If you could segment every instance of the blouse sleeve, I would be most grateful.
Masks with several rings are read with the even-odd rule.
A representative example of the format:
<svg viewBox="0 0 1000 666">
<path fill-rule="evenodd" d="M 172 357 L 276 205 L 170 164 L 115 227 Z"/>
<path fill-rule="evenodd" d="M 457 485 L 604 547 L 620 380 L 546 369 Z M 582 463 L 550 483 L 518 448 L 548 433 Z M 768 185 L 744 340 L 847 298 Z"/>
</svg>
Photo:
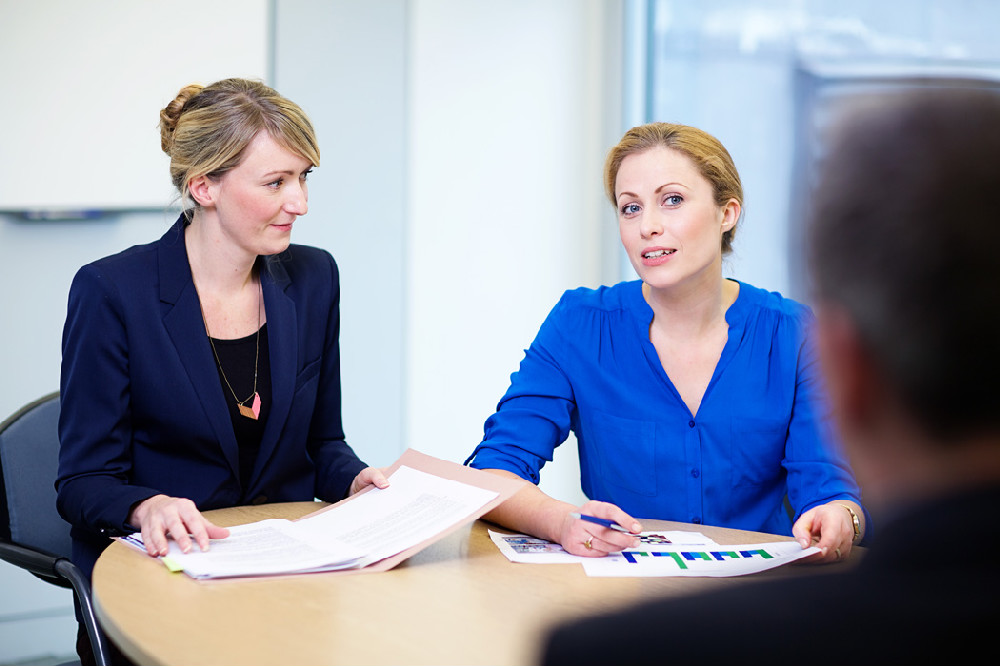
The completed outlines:
<svg viewBox="0 0 1000 666">
<path fill-rule="evenodd" d="M 500 401 L 494 414 L 484 424 L 484 438 L 464 464 L 477 468 L 506 470 L 537 484 L 540 470 L 545 463 L 552 460 L 555 448 L 567 438 L 571 425 L 571 418 L 576 406 L 572 384 L 557 351 L 567 348 L 560 328 L 566 313 L 565 296 L 544 321 L 535 339 L 527 350 L 518 370 L 512 374 L 510 387 Z"/>
<path fill-rule="evenodd" d="M 84 266 L 77 274 L 71 286 L 62 346 L 61 410 L 59 427 L 60 445 L 57 506 L 60 513 L 71 524 L 109 535 L 129 531 L 125 523 L 132 505 L 156 494 L 157 490 L 127 483 L 131 466 L 130 445 L 132 438 L 130 414 L 129 353 L 119 294 L 114 284 L 103 276 L 97 266 Z"/>
<path fill-rule="evenodd" d="M 819 361 L 814 339 L 807 332 L 811 326 L 812 317 L 807 316 L 800 323 L 802 334 L 797 361 L 795 396 L 786 443 L 786 458 L 784 462 L 787 473 L 788 498 L 794 513 L 793 521 L 812 508 L 836 499 L 849 500 L 861 504 L 861 493 L 834 426 L 831 411 L 820 372 Z"/>
</svg>

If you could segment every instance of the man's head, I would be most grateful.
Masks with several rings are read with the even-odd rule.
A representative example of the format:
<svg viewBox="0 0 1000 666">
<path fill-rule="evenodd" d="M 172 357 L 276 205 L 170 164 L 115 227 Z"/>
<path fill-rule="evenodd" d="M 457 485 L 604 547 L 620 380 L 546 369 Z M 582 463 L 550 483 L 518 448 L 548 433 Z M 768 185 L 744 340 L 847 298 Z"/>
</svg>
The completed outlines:
<svg viewBox="0 0 1000 666">
<path fill-rule="evenodd" d="M 1000 435 L 1000 260 L 1000 95 L 970 86 L 863 97 L 851 104 L 831 135 L 829 152 L 821 164 L 809 222 L 809 256 L 820 323 L 820 342 L 831 393 L 848 441 L 882 415 L 870 410 L 890 411 L 907 422 L 920 439 L 943 446 Z"/>
</svg>

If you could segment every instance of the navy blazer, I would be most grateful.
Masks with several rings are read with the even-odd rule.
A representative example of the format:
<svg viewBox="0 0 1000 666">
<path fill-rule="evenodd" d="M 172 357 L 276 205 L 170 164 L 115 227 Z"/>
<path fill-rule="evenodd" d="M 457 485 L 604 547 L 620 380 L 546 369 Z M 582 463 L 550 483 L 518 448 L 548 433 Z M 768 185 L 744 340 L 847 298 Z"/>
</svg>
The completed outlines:
<svg viewBox="0 0 1000 666">
<path fill-rule="evenodd" d="M 260 258 L 262 291 L 267 316 L 272 392 L 272 402 L 255 467 L 246 487 L 241 487 L 237 441 L 205 327 L 186 253 L 182 217 L 156 242 L 132 248 L 80 268 L 72 283 L 63 340 L 59 470 L 57 484 L 59 513 L 73 526 L 74 560 L 88 575 L 109 538 L 131 529 L 126 523 L 132 505 L 158 493 L 191 499 L 202 511 L 252 503 L 344 498 L 355 476 L 366 466 L 346 443 L 341 418 L 339 335 L 339 273 L 329 252 L 293 244 L 281 255 Z"/>
</svg>

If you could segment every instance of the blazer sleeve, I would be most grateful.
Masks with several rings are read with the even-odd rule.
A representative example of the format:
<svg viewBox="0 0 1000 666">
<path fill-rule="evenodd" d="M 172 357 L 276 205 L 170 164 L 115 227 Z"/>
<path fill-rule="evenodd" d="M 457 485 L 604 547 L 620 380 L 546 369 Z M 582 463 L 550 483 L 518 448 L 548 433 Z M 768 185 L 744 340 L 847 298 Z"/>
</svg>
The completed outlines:
<svg viewBox="0 0 1000 666">
<path fill-rule="evenodd" d="M 78 270 L 71 287 L 62 343 L 61 410 L 59 427 L 60 445 L 59 468 L 56 484 L 58 509 L 63 518 L 75 526 L 110 535 L 129 531 L 126 522 L 131 506 L 158 493 L 156 489 L 129 485 L 131 433 L 129 365 L 129 346 L 123 318 L 122 299 L 117 286 L 103 275 L 99 266 L 89 265 Z"/>
<path fill-rule="evenodd" d="M 310 425 L 307 447 L 316 469 L 316 497 L 326 501 L 335 502 L 346 497 L 352 482 L 359 472 L 366 467 L 347 443 L 343 429 L 339 338 L 340 328 L 340 309 L 339 272 L 335 261 L 331 255 L 324 251 L 323 255 L 328 263 L 328 269 L 319 273 L 328 277 L 329 297 L 325 314 L 324 328 L 323 349 L 318 369 L 318 383 L 316 403 Z"/>
</svg>

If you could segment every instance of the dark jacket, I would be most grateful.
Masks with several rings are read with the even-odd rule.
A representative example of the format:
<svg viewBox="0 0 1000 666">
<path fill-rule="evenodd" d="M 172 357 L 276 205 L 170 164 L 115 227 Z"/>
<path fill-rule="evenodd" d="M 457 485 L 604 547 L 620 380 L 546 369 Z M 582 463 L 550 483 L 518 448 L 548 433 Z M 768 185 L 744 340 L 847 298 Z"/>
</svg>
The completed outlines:
<svg viewBox="0 0 1000 666">
<path fill-rule="evenodd" d="M 994 634 L 1000 618 L 997 605 L 1000 583 L 997 555 L 1000 550 L 1000 486 L 968 492 L 911 509 L 893 521 L 883 518 L 874 541 L 857 566 L 841 572 L 831 571 L 748 584 L 698 596 L 657 600 L 609 615 L 568 624 L 556 629 L 544 647 L 543 663 L 549 666 L 564 664 L 655 663 L 890 664 L 995 663 Z"/>
<path fill-rule="evenodd" d="M 125 524 L 132 505 L 158 493 L 191 499 L 202 510 L 252 503 L 344 498 L 355 475 L 365 466 L 345 442 L 341 419 L 339 336 L 339 274 L 333 258 L 323 250 L 294 244 L 280 256 L 261 258 L 261 281 L 267 320 L 271 376 L 271 406 L 254 469 L 245 488 L 240 486 L 237 442 L 206 331 L 185 248 L 182 218 L 159 241 L 133 248 L 82 267 L 73 281 L 63 338 L 58 505 L 61 515 L 73 525 L 74 561 L 88 573 L 110 537 L 131 529 Z"/>
</svg>

